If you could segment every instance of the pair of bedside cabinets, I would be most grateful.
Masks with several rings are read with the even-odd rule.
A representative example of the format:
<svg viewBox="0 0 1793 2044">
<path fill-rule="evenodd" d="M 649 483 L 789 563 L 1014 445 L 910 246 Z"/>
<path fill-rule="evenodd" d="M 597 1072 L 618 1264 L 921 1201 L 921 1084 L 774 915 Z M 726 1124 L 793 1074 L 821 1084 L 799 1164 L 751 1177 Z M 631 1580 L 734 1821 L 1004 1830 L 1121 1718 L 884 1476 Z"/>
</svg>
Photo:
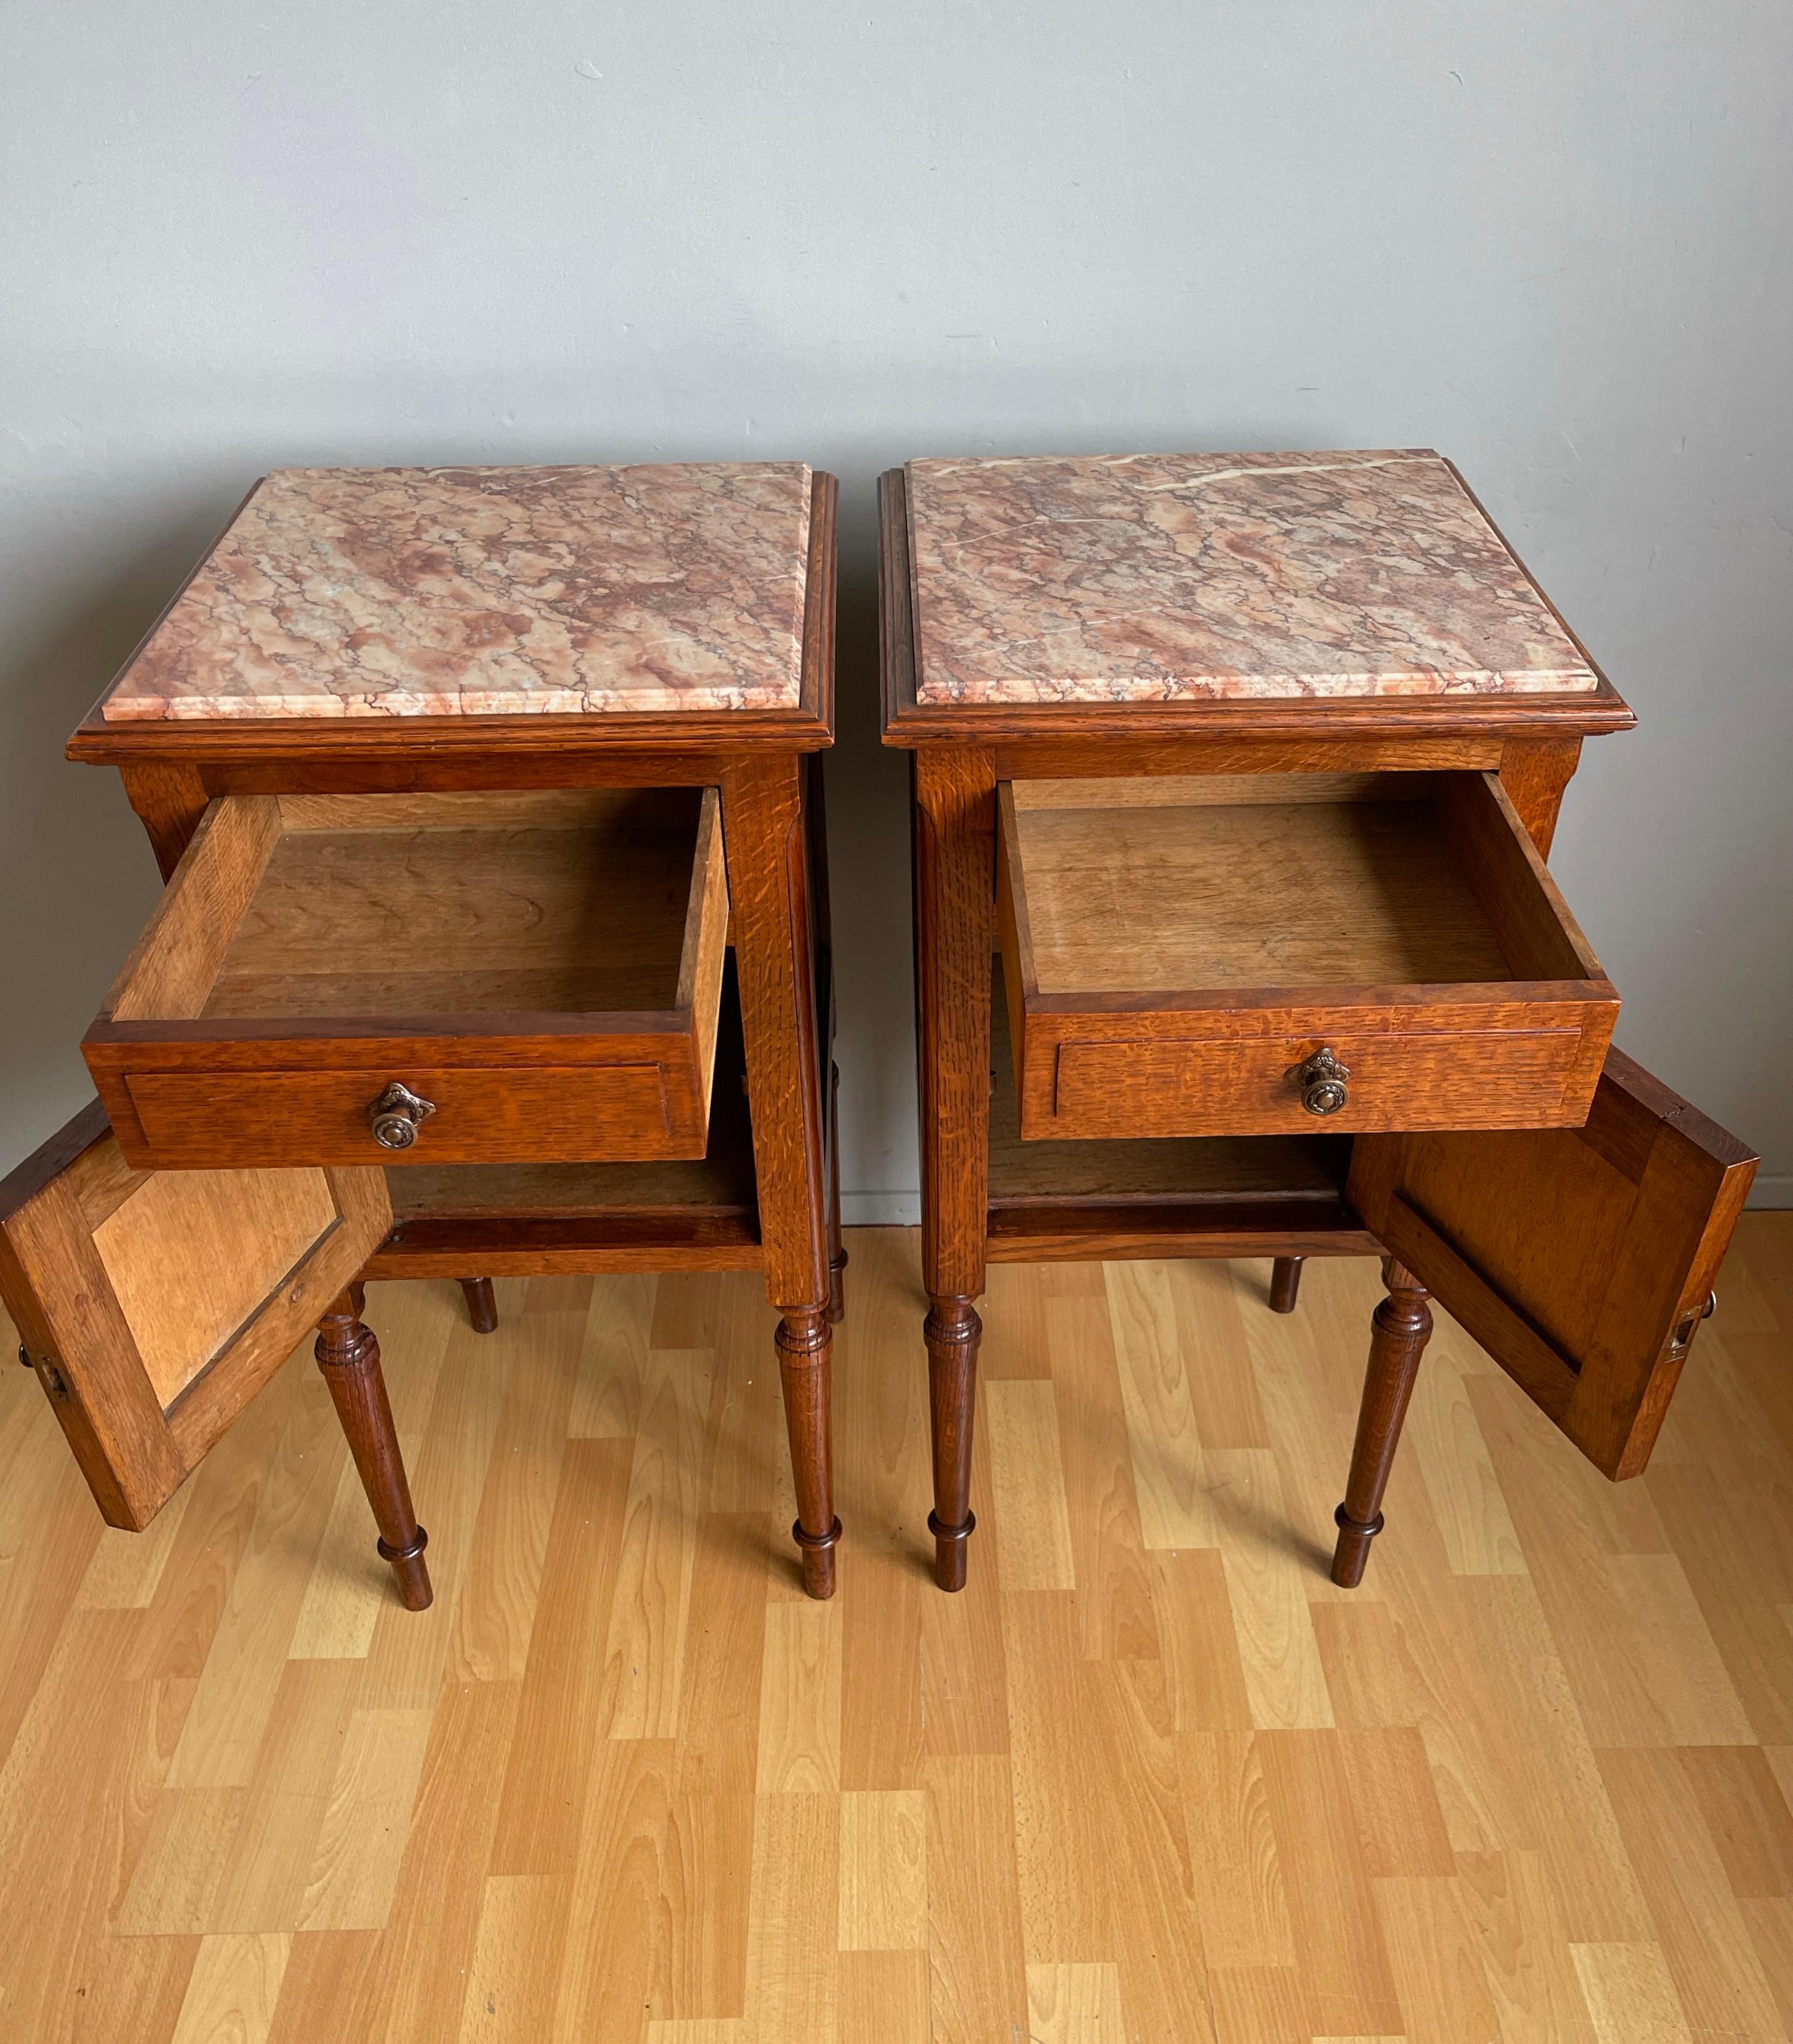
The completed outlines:
<svg viewBox="0 0 1793 2044">
<path fill-rule="evenodd" d="M 83 1047 L 100 1100 L 0 1186 L 0 1289 L 108 1522 L 143 1526 L 310 1327 L 405 1602 L 428 1602 L 424 1551 L 359 1290 L 367 1277 L 459 1277 L 482 1325 L 493 1274 L 758 1267 L 778 1322 L 804 1587 L 831 1595 L 837 1543 L 829 1424 L 831 1327 L 842 1312 L 832 982 L 819 754 L 832 737 L 835 483 L 798 465 L 279 472 L 262 482 L 70 745 L 71 757 L 117 765 L 169 884 Z M 1750 1152 L 1609 1046 L 1619 1002 L 1544 864 L 1583 739 L 1634 721 L 1446 462 L 1425 450 L 1384 452 L 916 462 L 881 483 L 884 732 L 912 756 L 916 987 L 937 1581 L 966 1581 L 979 1298 L 992 1258 L 1269 1257 L 1283 1311 L 1309 1255 L 1381 1254 L 1386 1277 L 1338 1527 L 1334 1579 L 1360 1580 L 1436 1296 L 1583 1452 L 1615 1479 L 1644 1467 L 1754 1171 Z"/>
</svg>

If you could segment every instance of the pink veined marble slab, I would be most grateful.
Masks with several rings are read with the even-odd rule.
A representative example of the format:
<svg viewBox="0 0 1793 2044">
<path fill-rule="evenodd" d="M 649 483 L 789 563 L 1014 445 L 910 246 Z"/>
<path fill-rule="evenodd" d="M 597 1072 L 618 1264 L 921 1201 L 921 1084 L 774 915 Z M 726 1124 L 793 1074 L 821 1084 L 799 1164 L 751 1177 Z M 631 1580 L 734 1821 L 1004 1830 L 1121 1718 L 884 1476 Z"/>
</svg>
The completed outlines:
<svg viewBox="0 0 1793 2044">
<path fill-rule="evenodd" d="M 812 474 L 805 464 L 745 463 L 658 466 L 278 470 L 261 482 L 228 532 L 114 685 L 102 709 L 106 721 L 514 713 L 569 714 L 795 708 L 799 702 Z"/>
<path fill-rule="evenodd" d="M 907 471 L 920 703 L 1010 704 L 1592 691 L 1599 679 L 1443 459 L 1430 449 L 1353 451 L 912 461 Z"/>
</svg>

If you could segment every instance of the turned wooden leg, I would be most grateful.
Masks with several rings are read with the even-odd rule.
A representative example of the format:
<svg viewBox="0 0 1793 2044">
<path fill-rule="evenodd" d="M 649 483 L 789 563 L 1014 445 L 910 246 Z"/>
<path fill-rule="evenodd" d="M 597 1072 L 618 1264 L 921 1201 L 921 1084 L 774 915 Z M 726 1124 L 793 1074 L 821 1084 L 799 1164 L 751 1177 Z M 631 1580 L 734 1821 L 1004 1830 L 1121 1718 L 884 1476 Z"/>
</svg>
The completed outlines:
<svg viewBox="0 0 1793 2044">
<path fill-rule="evenodd" d="M 844 1318 L 843 1274 L 850 1259 L 843 1245 L 840 1208 L 839 1097 L 839 1078 L 838 1065 L 831 1065 L 831 1093 L 828 1132 L 828 1186 L 829 1294 L 828 1317 L 831 1324 L 839 1324 Z"/>
<path fill-rule="evenodd" d="M 1399 1262 L 1390 1257 L 1384 1263 L 1384 1277 L 1388 1295 L 1377 1307 L 1373 1317 L 1373 1338 L 1346 1496 L 1334 1516 L 1339 1531 L 1330 1576 L 1341 1587 L 1356 1587 L 1363 1578 L 1371 1541 L 1384 1526 L 1381 1503 L 1419 1365 L 1433 1324 L 1425 1289 Z"/>
<path fill-rule="evenodd" d="M 922 1278 L 931 1305 L 923 1330 L 928 1356 L 935 1500 L 928 1523 L 936 1541 L 935 1581 L 943 1591 L 958 1592 L 966 1584 L 969 1539 L 973 1528 L 969 1496 L 976 1362 L 981 1324 L 973 1303 L 985 1289 L 992 1065 L 992 907 L 995 891 L 996 763 L 993 753 L 954 747 L 923 747 L 912 756 L 916 1019 L 921 1169 Z"/>
<path fill-rule="evenodd" d="M 378 1528 L 378 1552 L 393 1566 L 401 1601 L 411 1611 L 429 1607 L 433 1594 L 424 1556 L 428 1535 L 417 1521 L 382 1370 L 378 1340 L 362 1320 L 363 1289 L 358 1284 L 340 1297 L 321 1320 L 315 1351 Z"/>
<path fill-rule="evenodd" d="M 1271 1310 L 1280 1313 L 1292 1312 L 1296 1304 L 1303 1258 L 1300 1257 L 1277 1258 L 1273 1263 L 1269 1301 Z"/>
<path fill-rule="evenodd" d="M 470 1324 L 475 1331 L 486 1335 L 496 1330 L 499 1320 L 492 1281 L 486 1277 L 459 1280 L 466 1301 Z"/>
<path fill-rule="evenodd" d="M 805 1308 L 785 1312 L 776 1335 L 798 1511 L 792 1534 L 801 1550 L 804 1588 L 811 1596 L 824 1600 L 833 1596 L 836 1585 L 835 1550 L 843 1529 L 834 1510 L 831 1420 L 831 1328 L 825 1308 Z"/>
<path fill-rule="evenodd" d="M 939 1588 L 951 1593 L 964 1589 L 967 1574 L 967 1545 L 976 1523 L 969 1504 L 977 1351 L 981 1332 L 981 1320 L 969 1298 L 935 1297 L 924 1324 L 924 1339 L 928 1353 L 935 1500 L 927 1524 L 936 1541 L 935 1579 Z"/>
<path fill-rule="evenodd" d="M 737 757 L 722 773 L 722 816 L 758 1195 L 761 1243 L 768 1301 L 781 1316 L 777 1339 L 798 1510 L 795 1527 L 805 1590 L 819 1599 L 834 1593 L 840 1524 L 834 1509 L 830 1413 L 831 1343 L 825 1066 L 821 993 L 810 897 L 816 817 L 804 803 L 804 766 L 794 755 L 770 753 Z"/>
</svg>

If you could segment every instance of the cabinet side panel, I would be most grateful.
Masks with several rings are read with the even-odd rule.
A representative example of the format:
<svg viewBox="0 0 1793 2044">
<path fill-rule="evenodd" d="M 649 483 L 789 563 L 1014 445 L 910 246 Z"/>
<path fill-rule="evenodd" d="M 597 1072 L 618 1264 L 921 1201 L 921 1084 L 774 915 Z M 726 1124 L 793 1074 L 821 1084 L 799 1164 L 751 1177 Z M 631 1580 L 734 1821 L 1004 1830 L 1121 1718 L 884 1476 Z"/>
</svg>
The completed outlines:
<svg viewBox="0 0 1793 2044">
<path fill-rule="evenodd" d="M 272 797 L 224 797 L 208 812 L 108 997 L 103 1012 L 113 1020 L 186 1019 L 200 1015 L 281 832 L 279 805 Z"/>
</svg>

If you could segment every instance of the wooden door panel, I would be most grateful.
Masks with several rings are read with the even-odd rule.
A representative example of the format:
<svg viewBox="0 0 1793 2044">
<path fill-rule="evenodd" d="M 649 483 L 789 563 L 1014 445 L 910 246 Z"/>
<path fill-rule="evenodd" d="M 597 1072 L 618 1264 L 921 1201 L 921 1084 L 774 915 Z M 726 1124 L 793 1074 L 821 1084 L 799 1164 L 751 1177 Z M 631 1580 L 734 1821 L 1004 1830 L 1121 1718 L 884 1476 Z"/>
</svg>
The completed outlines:
<svg viewBox="0 0 1793 2044">
<path fill-rule="evenodd" d="M 392 1216 L 383 1172 L 374 1170 L 144 1173 L 127 1165 L 97 1101 L 0 1184 L 0 1293 L 107 1523 L 133 1529 L 144 1526 L 344 1288 L 354 1281 L 389 1230 Z"/>
<path fill-rule="evenodd" d="M 1359 1137 L 1347 1194 L 1368 1226 L 1604 1473 L 1617 1480 L 1640 1473 L 1646 1462 L 1755 1173 L 1754 1154 L 1618 1050 L 1609 1051 L 1587 1124 L 1580 1128 Z"/>
</svg>

